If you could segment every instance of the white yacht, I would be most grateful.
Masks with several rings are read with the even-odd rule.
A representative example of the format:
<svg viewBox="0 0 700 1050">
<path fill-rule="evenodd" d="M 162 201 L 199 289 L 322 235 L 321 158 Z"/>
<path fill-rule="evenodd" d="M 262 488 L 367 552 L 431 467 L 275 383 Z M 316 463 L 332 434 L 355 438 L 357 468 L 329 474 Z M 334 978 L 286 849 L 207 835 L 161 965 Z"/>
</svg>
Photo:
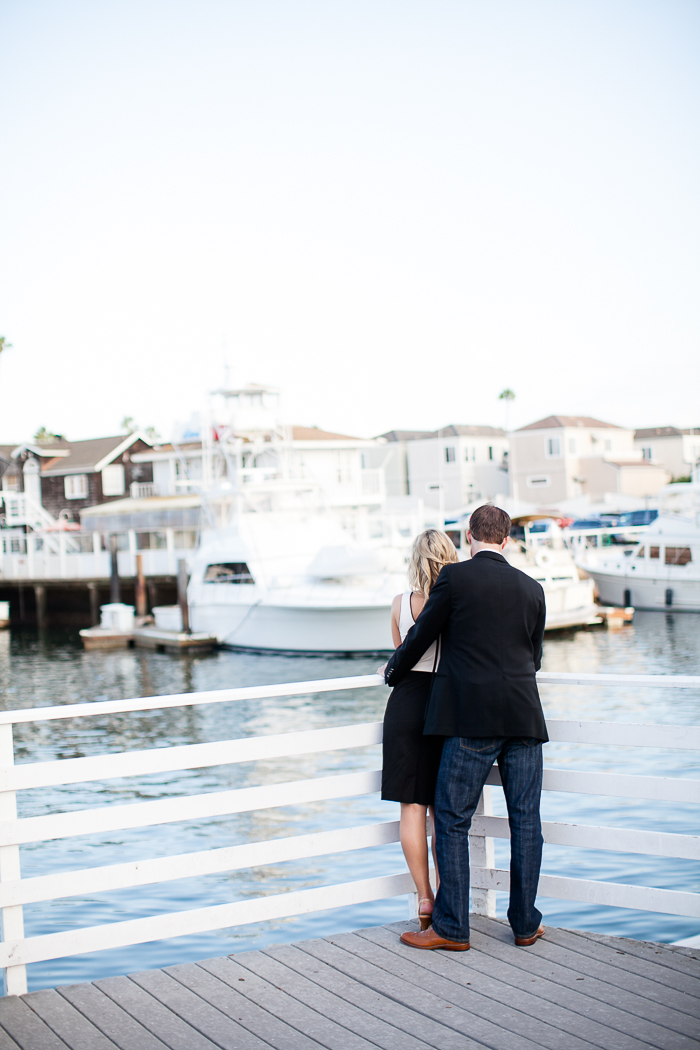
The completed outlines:
<svg viewBox="0 0 700 1050">
<path fill-rule="evenodd" d="M 591 576 L 597 585 L 601 602 L 611 604 L 633 605 L 636 609 L 700 611 L 700 527 L 697 516 L 662 513 L 644 532 L 637 546 L 631 549 L 617 551 L 613 548 L 585 548 L 576 556 L 577 565 Z M 681 486 L 668 486 L 675 489 Z"/>
<path fill-rule="evenodd" d="M 240 515 L 237 526 L 205 534 L 193 562 L 188 590 L 191 630 L 212 634 L 226 647 L 296 653 L 365 653 L 391 650 L 390 610 L 393 597 L 405 589 L 405 556 L 396 548 L 357 544 L 330 514 L 288 512 Z"/>
<path fill-rule="evenodd" d="M 545 594 L 547 616 L 545 629 L 550 630 L 600 624 L 604 619 L 595 600 L 595 583 L 589 578 L 581 578 L 573 557 L 565 545 L 561 530 L 554 520 L 540 514 L 515 516 L 512 523 L 516 527 L 503 553 L 509 563 L 541 583 Z M 462 561 L 469 557 L 466 539 L 466 522 L 461 522 L 459 529 L 452 525 L 447 526 L 448 533 L 458 547 Z M 531 526 L 537 521 L 543 531 L 531 530 Z M 518 527 L 522 526 L 522 536 Z"/>
</svg>

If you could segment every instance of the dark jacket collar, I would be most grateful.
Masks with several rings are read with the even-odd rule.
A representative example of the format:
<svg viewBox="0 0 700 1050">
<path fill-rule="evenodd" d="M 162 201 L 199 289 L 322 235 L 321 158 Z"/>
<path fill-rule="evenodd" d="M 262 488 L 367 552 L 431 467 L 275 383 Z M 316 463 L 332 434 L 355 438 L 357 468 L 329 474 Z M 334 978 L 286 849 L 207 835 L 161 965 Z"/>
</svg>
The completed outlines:
<svg viewBox="0 0 700 1050">
<path fill-rule="evenodd" d="M 478 558 L 485 557 L 497 560 L 508 563 L 507 562 L 504 556 L 500 553 L 495 551 L 487 550 L 481 550 L 475 555 L 472 560 Z"/>
</svg>

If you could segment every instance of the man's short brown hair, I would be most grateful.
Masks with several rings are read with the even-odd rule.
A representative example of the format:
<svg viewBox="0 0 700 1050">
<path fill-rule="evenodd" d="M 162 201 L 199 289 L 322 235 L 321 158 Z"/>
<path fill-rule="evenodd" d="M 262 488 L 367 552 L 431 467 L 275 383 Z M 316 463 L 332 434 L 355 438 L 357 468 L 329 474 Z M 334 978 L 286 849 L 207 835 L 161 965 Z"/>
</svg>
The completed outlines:
<svg viewBox="0 0 700 1050">
<path fill-rule="evenodd" d="M 491 504 L 487 504 L 477 508 L 470 516 L 469 529 L 474 539 L 479 542 L 494 544 L 500 544 L 509 536 L 511 527 L 511 519 L 505 511 Z"/>
</svg>

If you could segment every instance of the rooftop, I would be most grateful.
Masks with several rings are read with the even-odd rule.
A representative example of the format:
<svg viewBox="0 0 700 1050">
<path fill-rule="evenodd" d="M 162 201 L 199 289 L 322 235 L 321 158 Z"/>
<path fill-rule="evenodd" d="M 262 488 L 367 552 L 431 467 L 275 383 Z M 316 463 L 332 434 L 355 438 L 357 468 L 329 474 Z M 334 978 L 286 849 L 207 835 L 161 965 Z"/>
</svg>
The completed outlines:
<svg viewBox="0 0 700 1050">
<path fill-rule="evenodd" d="M 322 430 L 317 427 L 292 426 L 292 436 L 294 441 L 310 441 L 314 440 L 323 441 L 354 441 L 363 440 L 356 437 Z"/>
<path fill-rule="evenodd" d="M 595 419 L 591 417 L 577 416 L 565 416 L 553 415 L 540 420 L 520 428 L 518 432 L 532 430 L 569 427 L 603 428 L 618 429 L 624 429 L 617 425 Z"/>
<path fill-rule="evenodd" d="M 120 447 L 127 448 L 139 439 L 140 435 L 136 433 L 129 435 L 124 434 L 72 442 L 63 441 L 52 443 L 35 443 L 45 451 L 45 455 L 54 449 L 63 454 L 50 458 L 42 467 L 42 475 L 47 476 L 95 471 L 105 461 L 116 455 Z"/>
<path fill-rule="evenodd" d="M 424 439 L 431 437 L 432 432 L 420 430 L 392 430 L 377 436 L 389 442 L 397 442 Z"/>
<path fill-rule="evenodd" d="M 453 425 L 455 424 L 440 428 L 432 433 L 430 437 L 466 436 L 505 437 L 506 433 L 503 429 L 489 426 L 475 425 Z"/>
<path fill-rule="evenodd" d="M 697 433 L 700 437 L 700 428 L 679 428 L 671 426 L 639 429 L 635 431 L 635 439 L 642 439 L 670 437 L 678 437 Z"/>
</svg>

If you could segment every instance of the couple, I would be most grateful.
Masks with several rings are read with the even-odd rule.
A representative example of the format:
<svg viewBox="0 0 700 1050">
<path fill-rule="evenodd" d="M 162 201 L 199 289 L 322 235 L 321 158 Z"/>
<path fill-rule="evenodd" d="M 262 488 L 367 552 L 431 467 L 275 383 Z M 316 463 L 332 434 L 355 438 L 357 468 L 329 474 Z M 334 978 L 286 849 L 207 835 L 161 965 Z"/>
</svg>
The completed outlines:
<svg viewBox="0 0 700 1050">
<path fill-rule="evenodd" d="M 498 762 L 510 822 L 511 852 L 509 920 L 517 946 L 531 945 L 543 935 L 542 916 L 535 906 L 543 843 L 539 811 L 542 780 L 542 745 L 548 738 L 534 674 L 540 667 L 545 620 L 545 601 L 542 586 L 524 573 L 511 567 L 502 555 L 510 530 L 510 516 L 492 504 L 475 509 L 470 519 L 471 560 L 459 563 L 456 549 L 444 533 L 430 528 L 415 540 L 409 570 L 410 592 L 395 598 L 392 608 L 392 630 L 396 651 L 381 672 L 392 687 L 384 720 L 382 799 L 401 802 L 401 843 L 418 892 L 421 932 L 405 932 L 400 940 L 418 949 L 469 950 L 469 827 L 491 767 Z M 434 900 L 428 877 L 426 817 L 430 808 L 434 823 L 433 846 L 440 887 Z"/>
</svg>

